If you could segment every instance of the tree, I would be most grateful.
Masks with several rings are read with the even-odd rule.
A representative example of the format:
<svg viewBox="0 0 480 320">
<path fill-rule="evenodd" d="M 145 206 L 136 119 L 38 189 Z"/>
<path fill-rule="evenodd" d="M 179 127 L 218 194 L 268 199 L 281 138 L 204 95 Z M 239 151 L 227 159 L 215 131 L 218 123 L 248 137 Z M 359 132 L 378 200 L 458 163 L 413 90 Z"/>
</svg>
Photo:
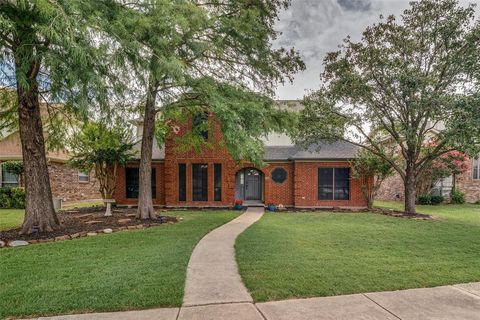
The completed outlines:
<svg viewBox="0 0 480 320">
<path fill-rule="evenodd" d="M 200 113 L 212 113 L 219 119 L 225 138 L 225 144 L 235 158 L 243 157 L 254 160 L 261 159 L 262 147 L 260 137 L 273 130 L 284 130 L 288 113 L 274 107 L 272 98 L 274 85 L 291 77 L 296 71 L 305 68 L 296 51 L 272 48 L 270 42 L 277 34 L 273 27 L 280 9 L 288 7 L 289 0 L 222 1 L 180 0 L 133 1 L 124 6 L 129 10 L 112 25 L 125 27 L 122 33 L 116 27 L 115 34 L 121 39 L 125 52 L 133 52 L 130 62 L 141 76 L 145 96 L 142 109 L 143 129 L 139 178 L 138 218 L 146 219 L 155 217 L 151 192 L 151 163 L 153 139 L 157 120 L 161 122 L 158 126 L 165 135 L 172 131 L 170 125 L 186 114 L 191 116 Z"/>
<path fill-rule="evenodd" d="M 80 132 L 74 135 L 71 140 L 72 156 L 69 163 L 74 167 L 87 172 L 94 170 L 95 176 L 99 183 L 99 190 L 104 200 L 113 199 L 115 193 L 118 167 L 126 164 L 128 160 L 132 159 L 135 153 L 132 149 L 133 147 L 132 138 L 128 127 L 122 124 L 118 124 L 112 127 L 102 122 L 90 122 L 85 125 Z"/>
<path fill-rule="evenodd" d="M 13 88 L 16 94 L 16 103 L 13 109 L 18 115 L 5 117 L 11 124 L 18 125 L 22 148 L 26 197 L 26 211 L 21 233 L 31 233 L 34 228 L 42 232 L 52 230 L 59 227 L 59 222 L 54 211 L 45 151 L 45 136 L 50 129 L 52 133 L 59 132 L 59 127 L 55 125 L 45 128 L 42 119 L 43 115 L 49 117 L 52 121 L 59 118 L 52 116 L 52 101 L 63 103 L 62 111 L 85 110 L 93 102 L 105 102 L 108 90 L 104 84 L 105 75 L 115 64 L 109 61 L 107 47 L 102 44 L 102 38 L 97 27 L 103 21 L 101 14 L 107 14 L 102 2 L 77 0 L 66 1 L 54 0 L 0 0 L 0 64 L 2 68 L 2 84 L 8 88 Z M 45 110 L 41 110 L 41 100 L 45 106 Z M 2 90 L 10 94 L 11 90 Z"/>
<path fill-rule="evenodd" d="M 456 0 L 424 0 L 411 3 L 411 7 L 403 12 L 400 22 L 391 16 L 366 29 L 360 42 L 354 42 L 349 38 L 345 39 L 339 51 L 330 53 L 324 58 L 325 69 L 322 75 L 322 84 L 319 90 L 304 98 L 305 109 L 301 117 L 302 127 L 297 138 L 300 142 L 309 143 L 321 138 L 345 140 L 362 147 L 390 163 L 403 180 L 405 191 L 405 212 L 412 214 L 416 213 L 415 203 L 416 197 L 415 191 L 417 179 L 434 159 L 453 150 L 459 150 L 472 154 L 479 145 L 480 115 L 480 95 L 478 81 L 480 62 L 479 56 L 480 32 L 479 24 L 474 22 L 474 6 L 460 7 Z M 385 145 L 397 145 L 402 161 L 396 162 L 382 150 Z M 434 135 L 435 148 L 426 150 L 424 143 Z"/>
<path fill-rule="evenodd" d="M 368 209 L 372 209 L 374 200 L 379 189 L 384 180 L 394 174 L 393 166 L 389 162 L 367 150 L 360 150 L 355 160 L 351 161 L 352 177 L 360 180 L 362 184 L 361 189 L 365 199 L 366 199 Z"/>
</svg>

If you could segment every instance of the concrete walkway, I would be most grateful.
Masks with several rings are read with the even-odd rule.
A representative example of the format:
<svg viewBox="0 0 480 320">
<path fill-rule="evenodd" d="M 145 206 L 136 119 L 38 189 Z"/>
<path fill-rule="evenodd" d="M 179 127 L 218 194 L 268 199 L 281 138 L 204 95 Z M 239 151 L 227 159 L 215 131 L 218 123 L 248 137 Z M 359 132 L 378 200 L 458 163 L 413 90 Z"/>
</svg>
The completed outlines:
<svg viewBox="0 0 480 320">
<path fill-rule="evenodd" d="M 183 306 L 196 306 L 214 304 L 252 302 L 253 300 L 242 281 L 236 263 L 234 246 L 236 237 L 252 224 L 262 217 L 264 211 L 264 207 L 249 207 L 246 212 L 237 218 L 207 234 L 197 245 L 194 250 L 190 259 L 187 271 L 185 293 L 183 302 Z"/>
</svg>

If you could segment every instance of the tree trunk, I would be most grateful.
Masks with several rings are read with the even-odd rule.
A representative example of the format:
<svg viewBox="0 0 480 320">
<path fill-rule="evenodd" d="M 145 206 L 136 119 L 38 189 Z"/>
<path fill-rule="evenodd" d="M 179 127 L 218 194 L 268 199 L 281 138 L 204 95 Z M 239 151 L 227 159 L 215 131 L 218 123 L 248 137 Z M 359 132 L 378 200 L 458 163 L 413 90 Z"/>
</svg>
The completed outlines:
<svg viewBox="0 0 480 320">
<path fill-rule="evenodd" d="M 412 214 L 416 214 L 416 179 L 414 170 L 412 166 L 411 165 L 407 165 L 405 179 L 404 183 L 405 193 L 405 213 Z"/>
<path fill-rule="evenodd" d="M 141 149 L 141 156 L 139 170 L 139 186 L 138 205 L 137 218 L 144 219 L 151 219 L 156 218 L 153 204 L 151 188 L 152 160 L 152 150 L 155 127 L 155 120 L 156 112 L 155 108 L 156 98 L 156 89 L 158 85 L 151 79 L 149 83 L 144 113 L 142 142 Z"/>
<path fill-rule="evenodd" d="M 26 192 L 26 205 L 24 221 L 22 226 L 21 233 L 26 234 L 32 233 L 35 226 L 41 232 L 49 232 L 59 227 L 59 222 L 53 207 L 52 196 L 45 150 L 45 146 L 39 102 L 38 97 L 38 87 L 36 76 L 32 77 L 29 73 L 29 87 L 25 89 L 17 82 L 18 113 L 19 117 L 19 126 L 21 142 L 24 168 L 23 181 Z M 32 68 L 36 67 L 37 62 L 32 64 Z"/>
</svg>

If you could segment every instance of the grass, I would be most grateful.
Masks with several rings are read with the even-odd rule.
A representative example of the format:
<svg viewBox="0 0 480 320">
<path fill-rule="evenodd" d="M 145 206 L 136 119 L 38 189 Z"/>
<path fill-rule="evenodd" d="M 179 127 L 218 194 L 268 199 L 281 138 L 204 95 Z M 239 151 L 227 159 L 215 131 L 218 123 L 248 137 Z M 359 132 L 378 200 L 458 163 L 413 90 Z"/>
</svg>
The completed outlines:
<svg viewBox="0 0 480 320">
<path fill-rule="evenodd" d="M 24 215 L 24 210 L 22 209 L 0 209 L 0 231 L 9 229 L 14 228 L 21 225 L 23 221 Z"/>
<path fill-rule="evenodd" d="M 440 219 L 427 221 L 403 219 L 368 213 L 269 213 L 239 236 L 236 243 L 236 254 L 242 278 L 256 301 L 265 301 L 301 297 L 324 296 L 434 286 L 465 282 L 480 281 L 480 213 L 480 206 L 469 205 L 457 206 L 448 205 L 429 208 L 420 208 L 420 212 L 436 214 Z"/>
<path fill-rule="evenodd" d="M 21 226 L 24 218 L 24 209 L 0 209 L 0 230 L 6 230 L 17 227 Z M 104 202 L 100 201 L 80 201 L 76 202 L 70 202 L 63 205 L 62 209 L 66 210 L 80 208 L 96 206 L 102 206 Z"/>
<path fill-rule="evenodd" d="M 0 318 L 11 316 L 19 317 L 100 311 L 124 310 L 174 306 L 181 306 L 187 265 L 193 248 L 205 233 L 234 218 L 236 214 L 228 211 L 196 212 L 177 211 L 169 213 L 185 219 L 179 223 L 135 231 L 122 232 L 53 243 L 39 244 L 21 248 L 0 249 Z"/>
</svg>

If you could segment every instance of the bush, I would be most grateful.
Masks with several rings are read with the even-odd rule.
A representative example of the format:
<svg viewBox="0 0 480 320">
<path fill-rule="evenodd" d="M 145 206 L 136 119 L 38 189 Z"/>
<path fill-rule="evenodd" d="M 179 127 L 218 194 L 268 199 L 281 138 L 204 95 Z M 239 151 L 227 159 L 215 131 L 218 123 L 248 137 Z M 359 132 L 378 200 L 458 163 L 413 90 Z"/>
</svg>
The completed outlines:
<svg viewBox="0 0 480 320">
<path fill-rule="evenodd" d="M 16 187 L 14 188 L 0 188 L 0 208 L 16 208 L 20 209 L 25 208 L 25 192 L 24 188 Z"/>
<path fill-rule="evenodd" d="M 440 204 L 444 201 L 444 197 L 440 195 L 433 195 L 427 194 L 425 195 L 419 195 L 417 198 L 417 203 L 421 205 L 436 205 Z"/>
<path fill-rule="evenodd" d="M 465 202 L 465 194 L 457 189 L 453 189 L 451 193 L 451 203 L 454 204 L 464 204 Z"/>
<path fill-rule="evenodd" d="M 431 198 L 431 203 L 432 205 L 436 205 L 440 204 L 444 201 L 444 197 L 440 195 L 432 195 Z"/>
</svg>

